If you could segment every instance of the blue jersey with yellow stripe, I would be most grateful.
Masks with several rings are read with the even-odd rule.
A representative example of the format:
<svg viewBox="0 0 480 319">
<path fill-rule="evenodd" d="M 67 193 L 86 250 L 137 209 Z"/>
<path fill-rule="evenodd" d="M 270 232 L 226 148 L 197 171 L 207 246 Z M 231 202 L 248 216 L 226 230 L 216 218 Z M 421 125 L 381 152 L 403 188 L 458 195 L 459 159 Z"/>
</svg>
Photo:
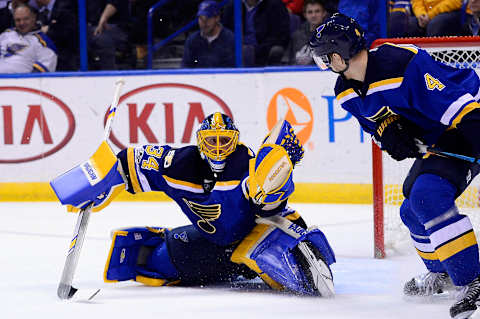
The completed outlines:
<svg viewBox="0 0 480 319">
<path fill-rule="evenodd" d="M 239 144 L 236 149 L 227 159 L 224 171 L 215 176 L 206 161 L 202 159 L 196 146 L 188 146 L 180 148 L 173 148 L 169 146 L 160 146 L 146 145 L 141 147 L 124 149 L 118 156 L 128 180 L 127 190 L 132 193 L 159 191 L 163 192 L 175 201 L 194 226 L 208 239 L 218 245 L 226 245 L 244 238 L 255 226 L 255 207 L 244 194 L 242 188 L 249 171 L 249 159 L 254 157 L 253 152 L 243 144 Z"/>
<path fill-rule="evenodd" d="M 339 76 L 335 88 L 335 92 L 338 101 L 342 107 L 356 117 L 366 132 L 373 134 L 377 124 L 390 115 L 397 114 L 402 116 L 414 123 L 420 128 L 423 139 L 427 144 L 434 144 L 440 135 L 448 128 L 455 128 L 465 114 L 478 106 L 480 80 L 473 69 L 457 69 L 434 60 L 426 51 L 410 45 L 406 46 L 400 46 L 386 43 L 369 52 L 364 83 Z"/>
</svg>

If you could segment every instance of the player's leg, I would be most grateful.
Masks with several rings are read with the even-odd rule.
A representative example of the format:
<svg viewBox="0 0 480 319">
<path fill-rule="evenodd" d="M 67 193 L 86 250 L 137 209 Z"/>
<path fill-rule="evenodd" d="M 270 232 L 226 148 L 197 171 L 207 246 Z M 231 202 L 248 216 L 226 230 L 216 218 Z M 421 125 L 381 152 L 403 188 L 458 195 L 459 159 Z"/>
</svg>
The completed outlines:
<svg viewBox="0 0 480 319">
<path fill-rule="evenodd" d="M 256 275 L 246 267 L 231 262 L 229 258 L 234 248 L 217 246 L 203 238 L 193 226 L 189 225 L 168 230 L 164 228 L 129 228 L 115 231 L 109 256 L 105 270 L 105 281 L 110 282 L 114 281 L 133 280 L 152 286 L 158 286 L 175 284 L 186 285 L 197 285 L 223 282 L 232 280 L 241 275 L 249 278 Z"/>
<path fill-rule="evenodd" d="M 478 248 L 472 225 L 468 217 L 460 213 L 455 205 L 455 199 L 464 191 L 471 181 L 478 173 L 478 165 L 473 165 L 467 162 L 434 156 L 416 161 L 405 183 L 404 192 L 409 201 L 410 208 L 420 223 L 424 226 L 435 255 L 456 286 L 472 286 L 470 290 L 473 294 L 470 299 L 464 303 L 468 306 L 453 306 L 455 315 L 451 316 L 467 314 L 468 310 L 472 312 L 476 309 L 475 302 L 480 296 L 480 283 L 478 279 L 480 268 Z M 449 131 L 443 135 L 438 144 L 440 148 L 463 154 L 470 154 L 471 150 L 455 132 Z"/>
<path fill-rule="evenodd" d="M 420 223 L 411 209 L 409 200 L 405 199 L 400 209 L 400 215 L 403 222 L 409 230 L 414 247 L 427 268 L 428 272 L 416 276 L 407 282 L 404 287 L 404 294 L 410 296 L 427 296 L 443 292 L 454 288 L 453 284 L 442 264 L 439 260 L 437 255 L 423 224 Z"/>
</svg>

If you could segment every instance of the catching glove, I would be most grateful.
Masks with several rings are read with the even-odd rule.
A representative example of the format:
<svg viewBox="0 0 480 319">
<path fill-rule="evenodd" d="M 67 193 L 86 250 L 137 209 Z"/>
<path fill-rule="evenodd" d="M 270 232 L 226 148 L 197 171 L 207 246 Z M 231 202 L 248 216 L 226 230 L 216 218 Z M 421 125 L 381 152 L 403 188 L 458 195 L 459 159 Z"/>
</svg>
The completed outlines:
<svg viewBox="0 0 480 319">
<path fill-rule="evenodd" d="M 415 135 L 415 127 L 409 122 L 398 115 L 392 115 L 380 122 L 374 134 L 374 139 L 380 143 L 381 149 L 386 151 L 393 159 L 400 161 L 409 158 L 418 158 L 422 156 L 416 144 Z"/>
</svg>

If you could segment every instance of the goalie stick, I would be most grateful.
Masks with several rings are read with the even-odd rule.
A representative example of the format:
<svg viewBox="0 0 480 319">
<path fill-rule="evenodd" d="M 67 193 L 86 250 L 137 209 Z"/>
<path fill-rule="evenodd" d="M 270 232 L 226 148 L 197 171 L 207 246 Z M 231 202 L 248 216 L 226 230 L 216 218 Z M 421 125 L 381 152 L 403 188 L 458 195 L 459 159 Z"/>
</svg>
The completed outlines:
<svg viewBox="0 0 480 319">
<path fill-rule="evenodd" d="M 307 243 L 303 241 L 300 241 L 297 246 L 300 252 L 303 256 L 307 264 L 313 283 L 321 296 L 329 298 L 333 297 L 335 293 L 332 274 L 328 266 L 322 258 L 318 258 Z M 258 218 L 257 217 L 256 222 L 266 224 L 273 225 L 292 237 L 297 239 L 301 237 L 306 231 L 297 232 L 300 226 L 296 225 L 287 219 L 279 216 L 270 216 L 272 217 Z"/>
<path fill-rule="evenodd" d="M 60 299 L 65 300 L 70 299 L 77 293 L 78 289 L 72 286 L 73 278 L 79 258 L 89 220 L 90 214 L 93 203 L 79 212 L 79 214 L 64 266 L 61 279 L 57 290 L 57 294 Z M 125 82 L 122 79 L 117 80 L 113 99 L 108 112 L 108 115 L 105 127 L 105 133 L 104 138 L 107 142 L 110 134 L 114 116 L 118 105 L 121 89 Z M 91 300 L 101 289 L 97 289 L 93 294 L 88 293 L 87 301 Z"/>
</svg>

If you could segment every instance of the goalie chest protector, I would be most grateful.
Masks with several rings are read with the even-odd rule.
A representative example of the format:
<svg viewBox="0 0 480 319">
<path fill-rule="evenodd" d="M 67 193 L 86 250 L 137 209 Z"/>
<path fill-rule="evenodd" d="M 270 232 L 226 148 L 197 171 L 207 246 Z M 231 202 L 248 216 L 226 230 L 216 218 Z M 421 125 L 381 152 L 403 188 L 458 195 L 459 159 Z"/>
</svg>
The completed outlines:
<svg viewBox="0 0 480 319">
<path fill-rule="evenodd" d="M 206 161 L 201 158 L 196 146 L 188 146 L 174 149 L 169 146 L 158 146 L 146 145 L 142 147 L 125 149 L 118 154 L 124 168 L 129 181 L 127 190 L 132 193 L 155 191 L 162 191 L 176 202 L 195 227 L 209 240 L 218 245 L 227 245 L 242 238 L 252 230 L 255 225 L 255 215 L 247 198 L 242 193 L 242 183 L 248 175 L 248 167 L 249 159 L 254 157 L 253 152 L 243 144 L 239 144 L 236 149 L 227 159 L 224 171 L 216 176 L 212 173 Z"/>
</svg>

